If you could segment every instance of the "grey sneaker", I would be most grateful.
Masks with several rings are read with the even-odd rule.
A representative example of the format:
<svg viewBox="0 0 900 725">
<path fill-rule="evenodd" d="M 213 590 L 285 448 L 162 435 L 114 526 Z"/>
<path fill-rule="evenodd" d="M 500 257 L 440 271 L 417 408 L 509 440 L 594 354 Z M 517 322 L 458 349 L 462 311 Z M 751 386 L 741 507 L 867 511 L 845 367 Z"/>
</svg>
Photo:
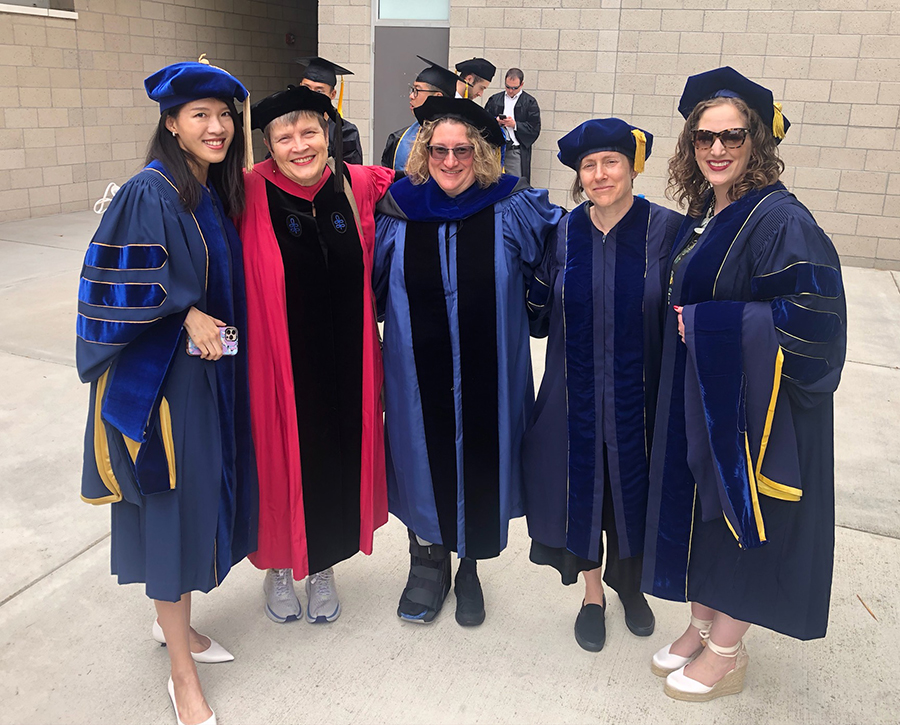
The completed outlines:
<svg viewBox="0 0 900 725">
<path fill-rule="evenodd" d="M 309 623 L 319 623 L 332 622 L 339 617 L 341 609 L 335 584 L 333 568 L 329 568 L 317 574 L 311 574 L 306 580 L 306 589 L 308 600 L 306 618 Z"/>
<path fill-rule="evenodd" d="M 301 606 L 294 589 L 291 569 L 269 569 L 266 573 L 264 584 L 264 591 L 266 598 L 265 613 L 275 623 L 284 623 L 290 620 L 295 620 L 301 616 Z"/>
</svg>

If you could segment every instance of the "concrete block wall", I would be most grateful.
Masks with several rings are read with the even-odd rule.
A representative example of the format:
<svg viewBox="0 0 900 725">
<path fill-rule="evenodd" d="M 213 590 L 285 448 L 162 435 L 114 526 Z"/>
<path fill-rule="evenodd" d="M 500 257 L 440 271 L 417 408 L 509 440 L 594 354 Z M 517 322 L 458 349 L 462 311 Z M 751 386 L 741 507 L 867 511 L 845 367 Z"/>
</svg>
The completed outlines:
<svg viewBox="0 0 900 725">
<path fill-rule="evenodd" d="M 365 164 L 377 163 L 379 159 L 370 159 L 372 108 L 371 96 L 372 56 L 372 0 L 318 0 L 319 26 L 319 55 L 353 71 L 354 75 L 345 77 L 345 90 L 343 108 L 343 115 L 358 126 Z M 384 140 L 376 142 L 376 148 L 382 149 Z"/>
<path fill-rule="evenodd" d="M 683 121 L 675 110 L 686 76 L 726 64 L 771 87 L 794 125 L 781 148 L 787 167 L 784 180 L 832 236 L 846 264 L 900 269 L 900 134 L 897 129 L 900 106 L 900 7 L 897 0 L 451 0 L 451 61 L 476 55 L 490 58 L 499 68 L 522 67 L 527 90 L 536 96 L 543 110 L 543 133 L 535 149 L 533 183 L 550 189 L 553 200 L 565 204 L 572 173 L 555 159 L 557 138 L 590 116 L 619 115 L 655 133 L 655 151 L 636 190 L 664 203 L 668 159 Z M 371 53 L 370 0 L 321 0 L 319 29 L 322 52 L 338 61 L 367 63 Z M 347 113 L 364 129 L 371 114 L 367 79 L 361 70 L 352 83 Z M 503 78 L 498 76 L 488 94 L 501 91 Z"/>
<path fill-rule="evenodd" d="M 251 2 L 236 0 L 75 0 L 76 19 L 0 13 L 0 191 L 0 221 L 86 209 L 101 195 L 109 181 L 121 183 L 141 167 L 148 139 L 158 119 L 158 107 L 148 99 L 143 89 L 143 78 L 168 63 L 195 59 L 206 52 L 211 62 L 235 74 L 251 90 L 251 99 L 258 99 L 298 79 L 300 69 L 292 62 L 295 57 L 316 52 L 316 2 L 312 0 L 271 0 Z M 285 34 L 292 31 L 297 39 L 293 46 L 286 45 Z"/>
<path fill-rule="evenodd" d="M 686 76 L 726 64 L 771 88 L 794 125 L 780 148 L 787 167 L 783 180 L 832 236 L 845 264 L 900 269 L 900 134 L 897 130 L 900 107 L 900 6 L 896 0 L 452 0 L 451 59 L 482 55 L 504 70 L 512 65 L 524 69 L 526 89 L 537 97 L 543 111 L 543 133 L 534 152 L 533 185 L 550 187 L 552 199 L 563 204 L 573 173 L 556 161 L 556 139 L 590 116 L 618 115 L 655 133 L 654 153 L 636 189 L 651 198 L 672 205 L 664 199 L 668 160 L 683 122 L 676 107 Z M 500 91 L 502 77 L 489 92 Z"/>
</svg>

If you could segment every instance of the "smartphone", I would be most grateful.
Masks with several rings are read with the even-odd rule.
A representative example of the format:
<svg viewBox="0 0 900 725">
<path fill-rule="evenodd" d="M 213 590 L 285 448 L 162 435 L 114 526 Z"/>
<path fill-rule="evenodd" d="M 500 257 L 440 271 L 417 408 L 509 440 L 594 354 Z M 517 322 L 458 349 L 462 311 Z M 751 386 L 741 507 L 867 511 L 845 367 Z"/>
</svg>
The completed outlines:
<svg viewBox="0 0 900 725">
<path fill-rule="evenodd" d="M 508 117 L 506 115 L 502 114 L 498 116 L 498 119 L 503 120 L 504 120 Z"/>
<path fill-rule="evenodd" d="M 223 350 L 223 355 L 230 356 L 236 355 L 238 350 L 238 331 L 236 327 L 232 326 L 223 326 L 218 328 L 220 332 Z M 194 343 L 188 334 L 187 339 L 187 354 L 193 356 L 200 356 L 201 352 Z"/>
</svg>

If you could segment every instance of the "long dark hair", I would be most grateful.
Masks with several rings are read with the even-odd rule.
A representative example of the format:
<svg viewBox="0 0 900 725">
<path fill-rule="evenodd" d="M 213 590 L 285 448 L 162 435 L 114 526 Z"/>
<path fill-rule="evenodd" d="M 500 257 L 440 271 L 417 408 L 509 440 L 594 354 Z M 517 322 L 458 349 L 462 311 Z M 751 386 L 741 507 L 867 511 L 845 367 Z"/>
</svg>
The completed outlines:
<svg viewBox="0 0 900 725">
<path fill-rule="evenodd" d="M 185 103 L 171 108 L 162 113 L 157 127 L 149 142 L 146 163 L 156 160 L 163 164 L 171 175 L 173 183 L 178 189 L 182 203 L 193 212 L 201 201 L 201 188 L 190 168 L 189 159 L 191 155 L 180 147 L 177 140 L 166 127 L 168 117 L 177 117 Z M 239 117 L 231 99 L 221 98 L 231 113 L 235 126 L 234 136 L 222 163 L 211 164 L 209 168 L 209 180 L 219 195 L 228 216 L 235 217 L 241 214 L 244 208 L 244 189 L 243 180 L 244 150 L 243 137 L 239 127 Z"/>
</svg>

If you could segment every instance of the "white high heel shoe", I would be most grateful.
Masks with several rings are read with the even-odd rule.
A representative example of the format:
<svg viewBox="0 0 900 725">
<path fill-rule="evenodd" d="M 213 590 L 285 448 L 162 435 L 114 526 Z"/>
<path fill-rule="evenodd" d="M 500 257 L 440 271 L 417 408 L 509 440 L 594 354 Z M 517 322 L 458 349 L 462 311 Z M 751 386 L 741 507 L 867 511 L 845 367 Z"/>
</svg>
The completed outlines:
<svg viewBox="0 0 900 725">
<path fill-rule="evenodd" d="M 712 625 L 712 620 L 701 620 L 691 615 L 691 625 L 699 630 L 701 641 L 701 647 L 692 654 L 688 656 L 675 655 L 670 652 L 671 644 L 665 646 L 653 655 L 651 663 L 651 670 L 656 676 L 666 677 L 671 673 L 683 667 L 695 659 L 701 652 L 709 638 L 709 631 Z"/>
<path fill-rule="evenodd" d="M 666 695 L 677 700 L 693 702 L 706 702 L 722 696 L 737 694 L 743 690 L 744 679 L 749 659 L 741 641 L 731 647 L 722 647 L 709 640 L 707 646 L 711 652 L 723 657 L 736 659 L 734 669 L 730 670 L 717 682 L 713 686 L 708 686 L 685 675 L 683 667 L 669 674 L 666 679 L 665 690 Z"/>
<path fill-rule="evenodd" d="M 234 660 L 234 656 L 214 640 L 210 638 L 210 646 L 204 651 L 197 653 L 192 652 L 192 658 L 197 663 L 220 663 L 229 662 Z M 160 644 L 166 646 L 166 641 L 164 633 L 158 621 L 154 620 L 151 631 L 152 638 Z"/>
<path fill-rule="evenodd" d="M 173 680 L 170 675 L 167 686 L 167 690 L 174 710 L 176 715 L 176 721 L 177 725 L 184 725 L 184 724 L 179 715 L 175 697 Z M 213 711 L 212 716 L 198 725 L 217 725 L 217 721 L 215 713 Z"/>
</svg>

